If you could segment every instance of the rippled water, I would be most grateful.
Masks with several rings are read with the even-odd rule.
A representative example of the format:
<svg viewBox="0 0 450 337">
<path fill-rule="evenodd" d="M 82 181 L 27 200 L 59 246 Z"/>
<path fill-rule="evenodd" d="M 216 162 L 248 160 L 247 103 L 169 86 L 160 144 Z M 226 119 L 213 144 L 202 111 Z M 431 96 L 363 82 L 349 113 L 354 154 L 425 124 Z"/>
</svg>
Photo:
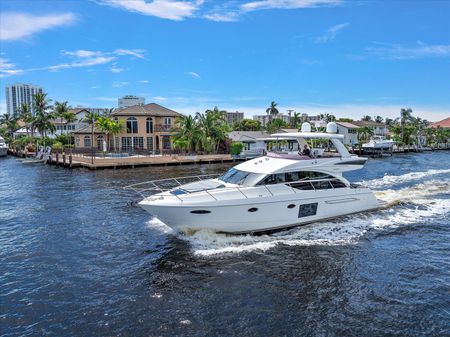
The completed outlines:
<svg viewBox="0 0 450 337">
<path fill-rule="evenodd" d="M 0 159 L 0 336 L 36 335 L 73 336 L 280 335 L 299 336 L 449 336 L 450 325 L 450 152 L 435 152 L 369 160 L 365 168 L 347 175 L 350 180 L 363 182 L 375 190 L 378 197 L 389 202 L 390 207 L 380 211 L 340 218 L 330 222 L 313 224 L 268 236 L 223 236 L 201 231 L 191 236 L 177 236 L 167 227 L 140 209 L 128 205 L 136 196 L 121 189 L 124 185 L 154 178 L 225 171 L 227 165 L 193 166 L 107 171 L 65 170 L 60 168 L 21 164 L 13 158 Z"/>
</svg>

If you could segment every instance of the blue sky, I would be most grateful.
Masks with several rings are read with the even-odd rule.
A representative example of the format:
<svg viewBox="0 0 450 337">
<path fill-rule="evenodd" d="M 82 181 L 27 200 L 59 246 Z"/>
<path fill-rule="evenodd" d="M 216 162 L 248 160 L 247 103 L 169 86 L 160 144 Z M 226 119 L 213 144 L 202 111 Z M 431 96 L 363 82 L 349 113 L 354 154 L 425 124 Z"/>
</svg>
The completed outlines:
<svg viewBox="0 0 450 337">
<path fill-rule="evenodd" d="M 272 100 L 278 102 L 282 112 L 288 109 L 309 113 L 326 112 L 356 118 L 365 114 L 397 117 L 400 107 L 411 107 L 416 115 L 432 120 L 440 120 L 450 115 L 450 1 L 262 0 L 218 1 L 199 0 L 185 1 L 173 0 L 19 1 L 2 0 L 0 4 L 0 113 L 6 112 L 4 88 L 9 83 L 22 82 L 42 85 L 54 100 L 68 100 L 70 104 L 94 107 L 115 107 L 119 96 L 129 94 L 144 96 L 147 102 L 156 102 L 184 113 L 194 113 L 217 105 L 223 109 L 244 111 L 246 115 L 261 114 Z"/>
</svg>

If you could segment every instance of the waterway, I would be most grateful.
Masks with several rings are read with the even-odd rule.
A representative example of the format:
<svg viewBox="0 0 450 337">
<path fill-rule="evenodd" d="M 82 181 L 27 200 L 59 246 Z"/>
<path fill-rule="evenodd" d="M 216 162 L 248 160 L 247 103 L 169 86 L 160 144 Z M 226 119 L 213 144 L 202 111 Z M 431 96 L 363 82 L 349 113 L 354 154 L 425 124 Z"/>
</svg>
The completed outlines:
<svg viewBox="0 0 450 337">
<path fill-rule="evenodd" d="M 226 236 L 203 232 L 188 236 L 175 234 L 166 226 L 129 202 L 138 198 L 121 187 L 136 182 L 173 176 L 216 173 L 226 170 L 230 165 L 216 165 L 142 168 L 138 169 L 93 171 L 24 164 L 11 157 L 0 159 L 0 336 L 337 336 L 449 336 L 450 325 L 450 153 L 445 150 L 429 153 L 397 155 L 391 158 L 370 159 L 364 169 L 346 175 L 352 182 L 362 182 L 374 189 L 379 197 L 391 202 L 393 206 L 384 210 L 340 218 L 333 221 L 312 224 L 272 235 L 254 236 Z"/>
</svg>

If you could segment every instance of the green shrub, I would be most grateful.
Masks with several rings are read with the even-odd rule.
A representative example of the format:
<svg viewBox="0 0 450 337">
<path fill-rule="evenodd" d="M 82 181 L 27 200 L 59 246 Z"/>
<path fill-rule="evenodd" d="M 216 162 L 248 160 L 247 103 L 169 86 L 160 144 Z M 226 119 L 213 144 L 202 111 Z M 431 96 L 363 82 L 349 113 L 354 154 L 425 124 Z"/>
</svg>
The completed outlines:
<svg viewBox="0 0 450 337">
<path fill-rule="evenodd" d="M 239 155 L 242 151 L 245 145 L 239 142 L 233 142 L 230 147 L 230 153 L 233 155 Z"/>
</svg>

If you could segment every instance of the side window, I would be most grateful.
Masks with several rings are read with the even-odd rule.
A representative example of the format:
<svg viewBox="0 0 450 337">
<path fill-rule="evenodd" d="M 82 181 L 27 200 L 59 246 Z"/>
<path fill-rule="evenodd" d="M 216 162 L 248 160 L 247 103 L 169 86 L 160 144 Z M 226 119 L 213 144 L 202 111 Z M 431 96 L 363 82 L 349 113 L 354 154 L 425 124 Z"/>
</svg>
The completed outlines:
<svg viewBox="0 0 450 337">
<path fill-rule="evenodd" d="M 339 180 L 332 180 L 331 183 L 334 189 L 335 188 L 343 188 L 347 187 L 344 182 L 343 182 Z"/>
<path fill-rule="evenodd" d="M 291 187 L 300 190 L 312 190 L 314 189 L 310 182 L 296 182 L 298 183 L 294 183 L 290 184 Z"/>
<path fill-rule="evenodd" d="M 313 185 L 316 190 L 324 189 L 328 189 L 332 188 L 332 187 L 329 181 L 316 181 L 311 183 L 313 184 Z"/>
<path fill-rule="evenodd" d="M 318 203 L 311 203 L 309 204 L 304 204 L 299 206 L 299 211 L 298 218 L 303 217 L 316 215 L 317 211 Z"/>
</svg>

